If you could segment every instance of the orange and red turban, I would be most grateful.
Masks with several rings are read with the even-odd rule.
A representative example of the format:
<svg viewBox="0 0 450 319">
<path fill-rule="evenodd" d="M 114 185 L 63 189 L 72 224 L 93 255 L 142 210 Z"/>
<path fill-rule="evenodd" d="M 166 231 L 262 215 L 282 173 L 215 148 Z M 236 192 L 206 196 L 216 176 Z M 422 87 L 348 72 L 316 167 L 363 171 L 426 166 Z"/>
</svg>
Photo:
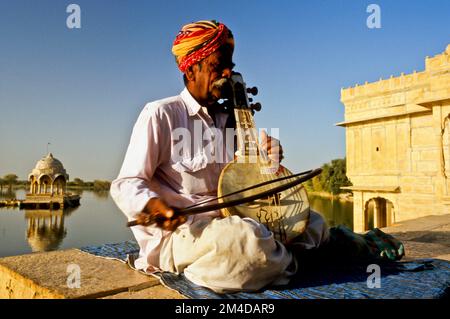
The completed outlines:
<svg viewBox="0 0 450 319">
<path fill-rule="evenodd" d="M 172 52 L 175 56 L 180 71 L 184 73 L 187 68 L 197 63 L 211 54 L 224 44 L 228 43 L 234 47 L 234 40 L 231 32 L 224 24 L 216 22 L 215 20 L 205 20 L 184 25 L 173 43 Z"/>
</svg>

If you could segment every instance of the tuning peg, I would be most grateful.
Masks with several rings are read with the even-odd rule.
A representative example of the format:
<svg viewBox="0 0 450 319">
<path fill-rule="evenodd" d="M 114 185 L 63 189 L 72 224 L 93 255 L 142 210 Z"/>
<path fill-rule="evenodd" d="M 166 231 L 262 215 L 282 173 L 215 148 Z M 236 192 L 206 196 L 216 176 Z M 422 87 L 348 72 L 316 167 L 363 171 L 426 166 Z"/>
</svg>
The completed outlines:
<svg viewBox="0 0 450 319">
<path fill-rule="evenodd" d="M 258 94 L 258 90 L 257 87 L 253 87 L 251 88 L 247 88 L 247 93 L 249 93 L 255 96 Z"/>
<path fill-rule="evenodd" d="M 250 107 L 252 110 L 259 112 L 262 108 L 262 107 L 261 103 L 257 102 L 258 103 L 251 104 Z"/>
<path fill-rule="evenodd" d="M 248 98 L 249 103 L 250 102 L 253 102 L 253 98 Z"/>
</svg>

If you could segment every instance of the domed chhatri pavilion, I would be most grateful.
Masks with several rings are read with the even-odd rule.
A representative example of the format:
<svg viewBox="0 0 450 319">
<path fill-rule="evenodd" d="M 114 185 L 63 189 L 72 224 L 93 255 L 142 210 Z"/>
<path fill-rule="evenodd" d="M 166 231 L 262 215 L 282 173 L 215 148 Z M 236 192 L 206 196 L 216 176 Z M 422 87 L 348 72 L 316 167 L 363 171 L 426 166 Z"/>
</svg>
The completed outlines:
<svg viewBox="0 0 450 319">
<path fill-rule="evenodd" d="M 66 184 L 69 179 L 69 176 L 63 166 L 63 164 L 50 153 L 38 161 L 35 167 L 29 175 L 28 179 L 30 183 L 30 192 L 26 195 L 26 199 L 23 203 L 24 206 L 38 208 L 43 208 L 46 206 L 50 206 L 47 208 L 62 208 L 65 206 L 78 206 L 80 197 L 79 195 L 75 195 L 66 192 Z"/>
<path fill-rule="evenodd" d="M 30 194 L 58 194 L 62 195 L 65 191 L 66 185 L 66 181 L 68 181 L 69 177 L 61 162 L 53 157 L 52 153 L 49 153 L 47 156 L 38 161 L 35 167 L 29 175 L 28 179 L 30 182 Z"/>
</svg>

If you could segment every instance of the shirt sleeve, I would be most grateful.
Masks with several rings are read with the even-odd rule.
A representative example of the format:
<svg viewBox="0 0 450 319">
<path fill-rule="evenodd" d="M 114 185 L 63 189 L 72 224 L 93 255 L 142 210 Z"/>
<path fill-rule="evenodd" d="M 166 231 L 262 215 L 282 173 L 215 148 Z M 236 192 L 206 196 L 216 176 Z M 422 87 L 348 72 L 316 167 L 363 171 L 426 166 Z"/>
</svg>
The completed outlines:
<svg viewBox="0 0 450 319">
<path fill-rule="evenodd" d="M 118 177 L 112 182 L 110 192 L 113 199 L 117 205 L 127 217 L 134 218 L 138 213 L 142 212 L 147 202 L 152 198 L 159 197 L 158 193 L 151 189 L 150 183 L 156 169 L 160 163 L 161 151 L 161 147 L 165 145 L 161 139 L 161 129 L 162 121 L 158 114 L 157 107 L 147 104 L 139 116 L 134 126 L 127 151 Z"/>
</svg>

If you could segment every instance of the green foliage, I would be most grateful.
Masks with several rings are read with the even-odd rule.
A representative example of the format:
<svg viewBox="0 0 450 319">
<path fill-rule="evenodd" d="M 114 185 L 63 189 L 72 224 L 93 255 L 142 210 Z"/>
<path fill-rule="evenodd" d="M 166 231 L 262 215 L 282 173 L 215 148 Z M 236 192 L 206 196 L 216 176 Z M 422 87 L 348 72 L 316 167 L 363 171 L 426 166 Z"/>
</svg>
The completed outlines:
<svg viewBox="0 0 450 319">
<path fill-rule="evenodd" d="M 13 184 L 17 182 L 18 178 L 18 176 L 14 174 L 8 174 L 3 177 L 3 178 L 6 182 L 8 184 Z"/>
<path fill-rule="evenodd" d="M 74 180 L 67 183 L 67 187 L 71 187 L 74 189 L 91 189 L 95 191 L 109 191 L 111 182 L 104 180 L 95 180 L 92 182 L 86 182 L 79 178 L 75 178 Z M 18 180 L 18 176 L 14 174 L 8 174 L 0 178 L 0 192 L 2 192 L 5 186 L 9 186 L 10 191 L 13 185 L 28 186 L 29 182 L 25 180 Z"/>
<path fill-rule="evenodd" d="M 106 191 L 110 189 L 111 183 L 109 181 L 99 180 L 94 180 L 93 185 L 93 190 L 96 191 Z"/>
<path fill-rule="evenodd" d="M 73 188 L 71 187 L 76 187 L 76 188 L 80 187 L 84 185 L 84 181 L 82 185 L 82 183 L 80 183 L 81 179 L 77 178 L 75 178 L 75 179 L 71 181 L 67 181 L 67 186 Z"/>
<path fill-rule="evenodd" d="M 349 180 L 346 175 L 346 159 L 334 159 L 331 164 L 332 170 L 330 176 L 330 189 L 332 193 L 337 194 L 342 192 L 343 191 L 339 188 L 345 186 L 349 186 L 352 184 Z"/>
<path fill-rule="evenodd" d="M 4 176 L 3 179 L 5 183 L 5 184 L 9 185 L 9 189 L 12 189 L 12 186 L 18 182 L 18 176 L 14 174 L 8 174 Z"/>
<path fill-rule="evenodd" d="M 78 178 L 76 178 L 73 180 L 73 184 L 77 186 L 84 186 L 85 184 L 85 183 L 82 179 Z"/>
<path fill-rule="evenodd" d="M 308 191 L 323 192 L 328 192 L 334 194 L 338 194 L 343 192 L 340 187 L 352 185 L 351 184 L 346 175 L 346 158 L 343 159 L 335 159 L 330 162 L 332 163 L 327 163 L 322 166 L 322 173 L 308 181 L 305 186 Z"/>
</svg>

